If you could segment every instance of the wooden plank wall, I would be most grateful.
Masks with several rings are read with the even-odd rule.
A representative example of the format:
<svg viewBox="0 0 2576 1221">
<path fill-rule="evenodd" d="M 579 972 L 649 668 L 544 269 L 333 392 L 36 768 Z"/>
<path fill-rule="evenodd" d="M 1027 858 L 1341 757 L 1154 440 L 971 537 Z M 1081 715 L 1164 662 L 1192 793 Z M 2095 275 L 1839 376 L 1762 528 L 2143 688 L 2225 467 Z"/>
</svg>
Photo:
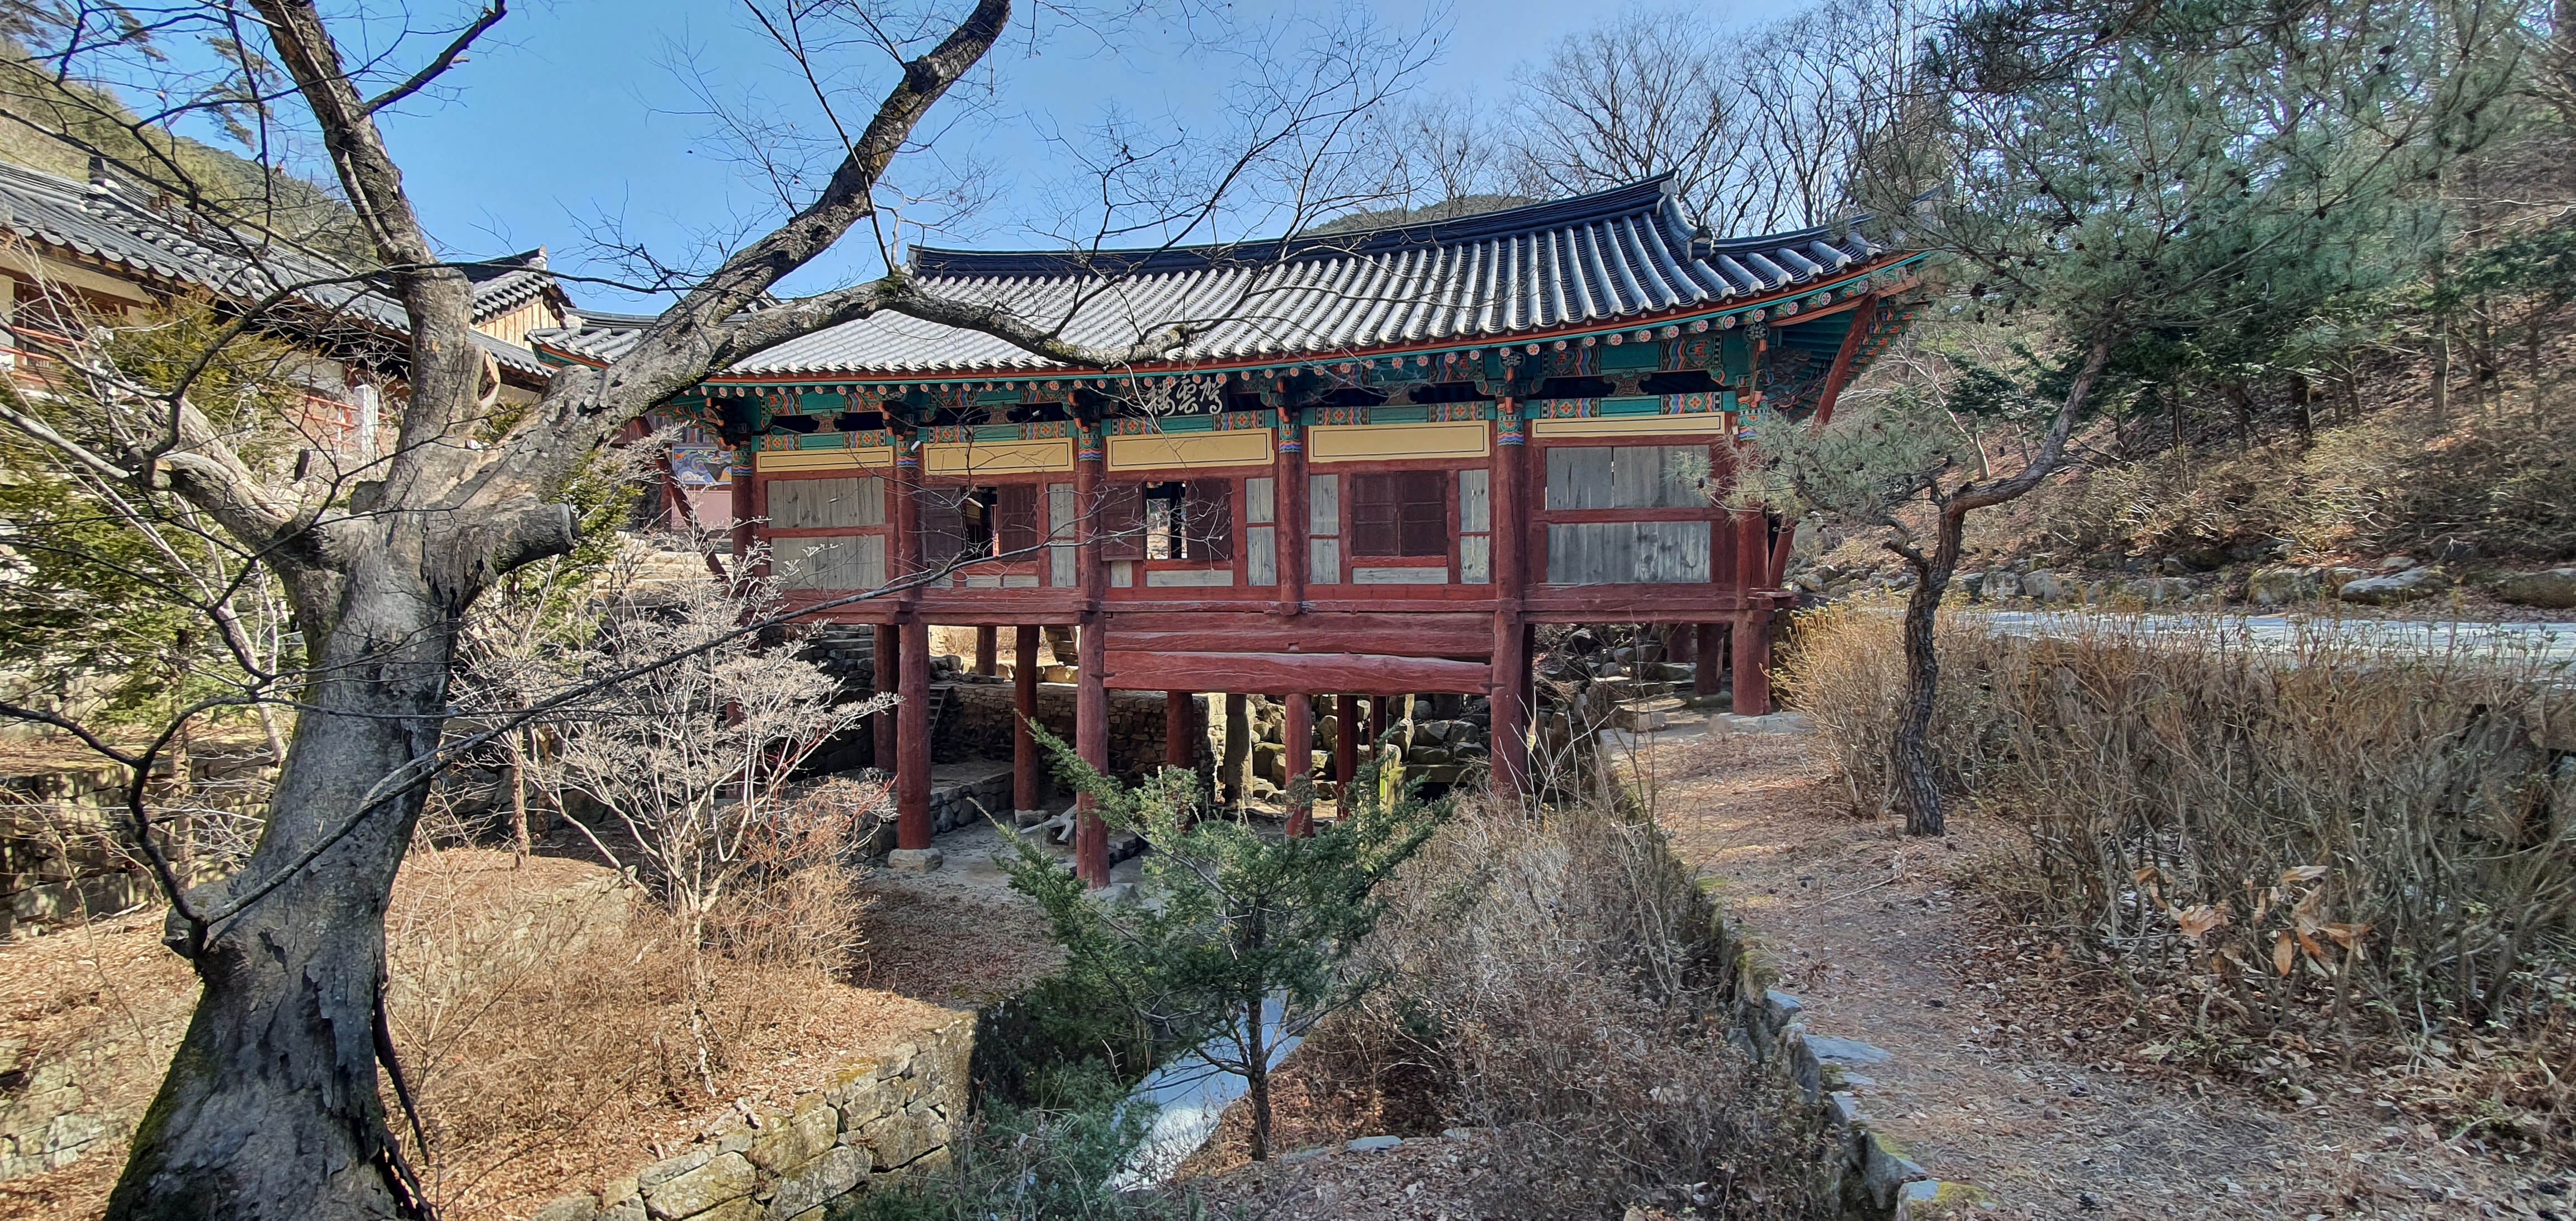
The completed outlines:
<svg viewBox="0 0 2576 1221">
<path fill-rule="evenodd" d="M 879 527 L 885 525 L 885 479 L 873 477 L 809 479 L 773 479 L 768 482 L 770 528 L 780 530 Z"/>
<path fill-rule="evenodd" d="M 1546 583 L 1572 585 L 1707 582 L 1711 576 L 1710 526 L 1704 521 L 1548 523 Z M 1705 509 L 1710 504 L 1694 478 L 1707 450 L 1692 446 L 1557 446 L 1547 447 L 1544 509 L 1554 511 Z"/>
</svg>

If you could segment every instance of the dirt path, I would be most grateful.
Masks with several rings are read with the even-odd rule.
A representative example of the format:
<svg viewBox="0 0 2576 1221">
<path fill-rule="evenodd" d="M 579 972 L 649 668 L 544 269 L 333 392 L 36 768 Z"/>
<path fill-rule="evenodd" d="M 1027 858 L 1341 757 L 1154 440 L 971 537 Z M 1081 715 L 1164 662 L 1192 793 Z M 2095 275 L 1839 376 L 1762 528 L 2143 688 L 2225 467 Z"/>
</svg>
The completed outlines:
<svg viewBox="0 0 2576 1221">
<path fill-rule="evenodd" d="M 1768 945 L 1812 1032 L 1861 1039 L 1895 1054 L 1888 1062 L 1855 1069 L 1863 1111 L 1939 1177 L 1976 1186 L 1993 1206 L 1978 1213 L 2002 1218 L 2363 1217 L 2576 1217 L 2565 1169 L 2503 1165 L 2441 1141 L 2437 1130 L 2379 1102 L 2371 1077 L 2332 1080 L 2301 1101 L 2259 1097 L 2240 1086 L 2140 1063 L 2126 996 L 2083 996 L 2045 964 L 2054 949 L 2006 922 L 1958 884 L 1998 842 L 1999 828 L 1968 824 L 1943 841 L 1905 840 L 1890 821 L 1853 818 L 1848 794 L 1807 737 L 1739 735 L 1657 745 L 1642 760 L 1660 779 L 1659 817 L 1684 858 L 1721 881 L 1722 896 Z"/>
</svg>

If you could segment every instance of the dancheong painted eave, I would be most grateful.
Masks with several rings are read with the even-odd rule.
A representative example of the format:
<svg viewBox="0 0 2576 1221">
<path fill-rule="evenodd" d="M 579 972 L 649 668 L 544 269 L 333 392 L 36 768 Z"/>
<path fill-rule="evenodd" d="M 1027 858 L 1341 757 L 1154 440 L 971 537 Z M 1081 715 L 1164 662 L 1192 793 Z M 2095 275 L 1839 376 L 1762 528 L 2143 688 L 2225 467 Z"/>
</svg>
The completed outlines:
<svg viewBox="0 0 2576 1221">
<path fill-rule="evenodd" d="M 1213 318 L 1212 329 L 1169 361 L 1129 372 L 1209 372 L 1383 355 L 1405 355 L 1508 340 L 1539 342 L 1604 337 L 1639 328 L 1731 322 L 1763 312 L 1781 317 L 1847 297 L 1909 258 L 1866 236 L 1861 223 L 1714 241 L 1685 218 L 1667 177 L 1589 195 L 1444 221 L 1343 233 L 1145 251 L 1020 253 L 916 249 L 911 266 L 926 291 L 958 300 L 1001 303 L 1047 325 L 1072 312 L 1062 331 L 1072 342 L 1117 347 L 1176 322 Z M 846 324 L 781 345 L 728 369 L 713 382 L 1016 379 L 1077 371 L 986 335 L 889 314 Z M 532 335 L 537 346 L 555 359 L 604 364 L 629 350 L 648 318 L 589 314 L 579 326 Z"/>
</svg>

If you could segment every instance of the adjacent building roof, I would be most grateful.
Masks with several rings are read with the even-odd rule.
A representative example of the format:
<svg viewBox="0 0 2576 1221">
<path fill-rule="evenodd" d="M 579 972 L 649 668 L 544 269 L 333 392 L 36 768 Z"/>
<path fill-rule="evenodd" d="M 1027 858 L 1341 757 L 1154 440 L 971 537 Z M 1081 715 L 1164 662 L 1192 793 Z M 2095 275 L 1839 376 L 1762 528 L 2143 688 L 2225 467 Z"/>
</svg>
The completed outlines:
<svg viewBox="0 0 2576 1221">
<path fill-rule="evenodd" d="M 1309 358 L 1369 349 L 1467 342 L 1617 322 L 1777 294 L 1853 272 L 1889 253 L 1853 225 L 1718 241 L 1684 217 L 1669 176 L 1580 197 L 1441 221 L 1227 244 L 1122 251 L 986 252 L 917 248 L 910 266 L 925 291 L 955 300 L 1004 305 L 1044 326 L 1061 322 L 1067 339 L 1097 346 L 1125 346 L 1174 323 L 1210 319 L 1214 327 L 1175 359 L 1182 364 Z M 761 376 L 1024 373 L 1061 367 L 990 336 L 885 313 L 792 341 L 735 365 L 730 374 Z M 630 349 L 642 323 L 589 314 L 579 326 L 533 334 L 530 341 L 573 359 L 608 361 Z"/>
<path fill-rule="evenodd" d="M 328 280 L 295 293 L 304 305 L 347 318 L 371 330 L 396 335 L 408 333 L 409 321 L 400 303 L 379 286 L 350 276 L 349 270 L 313 252 L 242 229 L 211 225 L 112 182 L 85 183 L 13 165 L 0 164 L 0 225 L 20 239 L 73 252 L 143 280 L 174 288 L 197 288 L 231 300 L 258 298 L 285 284 Z M 509 311 L 548 291 L 556 291 L 541 249 L 479 262 L 466 270 L 474 282 L 475 321 L 481 322 Z M 477 333 L 475 341 L 508 370 L 541 377 L 550 371 L 529 349 Z"/>
</svg>

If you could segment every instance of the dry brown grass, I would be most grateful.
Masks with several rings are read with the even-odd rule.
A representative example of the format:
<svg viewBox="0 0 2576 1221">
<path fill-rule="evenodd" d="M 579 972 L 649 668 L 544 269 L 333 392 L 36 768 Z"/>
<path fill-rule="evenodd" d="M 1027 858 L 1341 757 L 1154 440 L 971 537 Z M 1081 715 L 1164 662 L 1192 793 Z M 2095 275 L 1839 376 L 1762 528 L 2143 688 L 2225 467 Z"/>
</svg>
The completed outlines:
<svg viewBox="0 0 2576 1221">
<path fill-rule="evenodd" d="M 2527 658 L 2452 650 L 2426 653 L 2315 630 L 2276 651 L 2259 650 L 2214 619 L 2144 636 L 2134 619 L 2083 617 L 2063 638 L 2005 638 L 1962 618 L 1941 635 L 1945 680 L 1934 728 L 1937 765 L 1971 808 L 2022 832 L 1977 878 L 2021 915 L 2130 980 L 2140 999 L 2178 1019 L 2159 1053 L 2245 1072 L 2293 1094 L 2316 1059 L 2459 1067 L 2447 1080 L 2471 1083 L 2463 1104 L 2486 1126 L 2558 1144 L 2568 1137 L 2569 970 L 2576 967 L 2576 765 L 2567 731 L 2576 708 L 2562 679 Z M 1788 689 L 1824 729 L 1861 808 L 1873 808 L 1883 781 L 1888 703 L 1901 673 L 1893 616 L 1859 608 L 1806 618 Z"/>
<path fill-rule="evenodd" d="M 1339 1054 L 1385 1081 L 1390 1063 L 1436 1072 L 1449 1122 L 1490 1130 L 1494 1168 L 1475 1182 L 1494 1216 L 1612 1216 L 1631 1204 L 1690 1203 L 1732 1217 L 1799 1217 L 1817 1210 L 1818 1134 L 1793 1104 L 1794 1090 L 1727 1041 L 1726 991 L 1735 965 L 1713 957 L 1710 905 L 1656 829 L 1594 806 L 1557 810 L 1538 820 L 1471 802 L 1395 883 L 1390 910 L 1363 957 L 1389 984 L 1352 1022 L 1351 1041 L 1373 1041 L 1392 1053 L 1372 1060 L 1343 1048 Z"/>
<path fill-rule="evenodd" d="M 160 944 L 161 916 L 154 912 L 86 923 L 41 937 L 0 945 L 0 1048 L 19 1043 L 14 1055 L 0 1055 L 0 1069 L 29 1073 L 46 1064 L 69 1064 L 88 1095 L 81 1112 L 139 1113 L 175 1049 L 198 988 L 188 965 Z M 0 1184 L 0 1217 L 90 1217 L 101 1211 L 124 1145 L 112 1140 L 70 1167 Z"/>
<path fill-rule="evenodd" d="M 952 1010 L 885 991 L 850 986 L 811 961 L 704 956 L 698 964 L 712 985 L 693 996 L 691 955 L 663 909 L 596 864 L 479 849 L 416 853 L 403 872 L 387 917 L 392 980 L 389 1011 L 429 1144 L 412 1154 L 444 1216 L 464 1221 L 526 1215 L 551 1198 L 631 1172 L 733 1116 L 737 1097 L 780 1104 L 820 1083 L 841 1060 L 955 1018 Z M 142 1111 L 183 1028 L 195 984 L 184 963 L 157 944 L 157 914 L 0 947 L 0 1040 L 19 1038 L 103 1068 L 94 1091 L 105 1108 L 130 1117 Z M 0 1185 L 0 1216 L 95 1217 L 123 1157 L 118 1146 L 46 1175 Z M 709 1036 L 715 1092 L 706 1090 L 690 1029 L 693 1005 Z"/>
</svg>

